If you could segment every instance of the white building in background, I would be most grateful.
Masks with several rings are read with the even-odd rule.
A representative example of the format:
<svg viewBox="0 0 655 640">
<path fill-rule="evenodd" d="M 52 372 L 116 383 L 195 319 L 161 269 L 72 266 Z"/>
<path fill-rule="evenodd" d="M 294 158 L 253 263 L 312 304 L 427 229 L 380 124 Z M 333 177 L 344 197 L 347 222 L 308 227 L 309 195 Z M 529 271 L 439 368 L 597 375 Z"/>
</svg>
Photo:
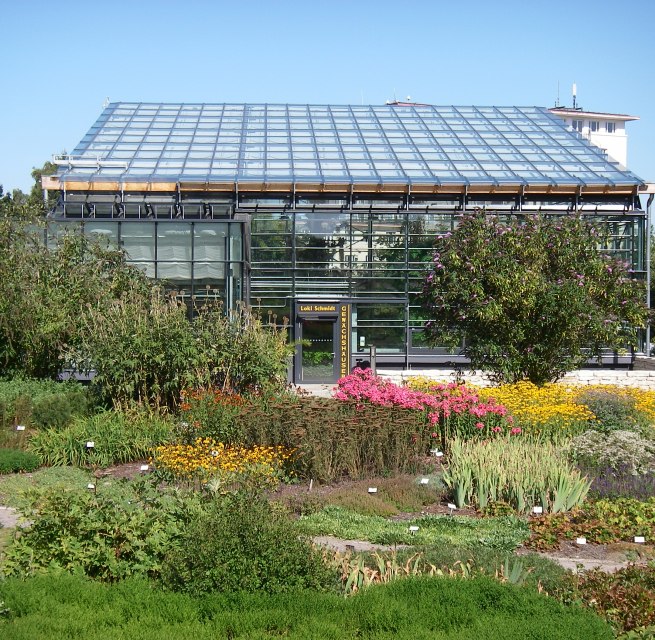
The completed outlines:
<svg viewBox="0 0 655 640">
<path fill-rule="evenodd" d="M 570 129 L 577 132 L 596 146 L 604 150 L 611 161 L 618 163 L 620 169 L 625 170 L 627 166 L 627 145 L 626 122 L 639 120 L 639 117 L 630 115 L 585 111 L 579 108 L 555 107 L 548 110 L 553 114 L 563 119 Z"/>
</svg>

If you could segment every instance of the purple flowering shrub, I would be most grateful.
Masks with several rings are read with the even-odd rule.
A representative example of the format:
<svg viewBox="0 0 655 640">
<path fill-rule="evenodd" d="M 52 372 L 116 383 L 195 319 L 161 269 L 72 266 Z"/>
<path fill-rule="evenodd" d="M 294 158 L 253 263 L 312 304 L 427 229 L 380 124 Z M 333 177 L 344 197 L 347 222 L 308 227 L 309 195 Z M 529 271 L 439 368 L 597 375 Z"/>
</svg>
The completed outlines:
<svg viewBox="0 0 655 640">
<path fill-rule="evenodd" d="M 600 357 L 603 348 L 623 349 L 636 343 L 636 328 L 645 326 L 649 315 L 645 302 L 645 284 L 633 278 L 629 264 L 603 253 L 602 248 L 610 242 L 603 232 L 579 216 L 567 215 L 556 218 L 530 216 L 504 224 L 498 218 L 481 212 L 465 216 L 456 230 L 437 239 L 432 267 L 425 280 L 422 301 L 431 314 L 426 329 L 428 340 L 441 346 L 459 346 L 465 338 L 464 353 L 470 358 L 472 366 L 489 372 L 496 381 L 508 383 L 527 380 L 539 385 L 555 380 L 593 357 Z"/>
</svg>

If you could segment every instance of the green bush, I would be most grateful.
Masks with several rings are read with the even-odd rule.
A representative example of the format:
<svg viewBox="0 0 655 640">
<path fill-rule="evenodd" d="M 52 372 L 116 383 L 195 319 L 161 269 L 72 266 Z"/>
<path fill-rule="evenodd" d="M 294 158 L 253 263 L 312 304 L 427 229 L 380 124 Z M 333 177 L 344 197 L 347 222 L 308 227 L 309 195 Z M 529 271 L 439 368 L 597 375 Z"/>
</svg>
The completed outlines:
<svg viewBox="0 0 655 640">
<path fill-rule="evenodd" d="M 31 472 L 38 468 L 40 464 L 38 456 L 31 453 L 20 450 L 10 449 L 0 449 L 0 474 L 20 472 Z"/>
<path fill-rule="evenodd" d="M 104 487 L 98 484 L 96 492 L 83 488 L 50 488 L 40 493 L 32 507 L 24 509 L 24 515 L 33 522 L 30 527 L 21 531 L 6 549 L 2 569 L 5 575 L 23 577 L 55 569 L 70 572 L 78 572 L 95 579 L 111 581 L 131 575 L 158 575 L 164 556 L 189 519 L 198 502 L 193 495 L 182 497 L 168 491 L 163 491 L 145 481 L 138 484 Z"/>
<path fill-rule="evenodd" d="M 127 264 L 125 253 L 95 241 L 81 233 L 50 233 L 46 244 L 44 222 L 26 224 L 0 219 L 0 245 L 4 248 L 0 254 L 0 363 L 3 371 L 38 378 L 55 378 L 61 369 L 67 366 L 67 352 L 79 343 L 83 336 L 85 315 L 91 309 L 102 314 L 128 289 L 140 289 L 143 293 L 152 286 L 140 270 Z"/>
<path fill-rule="evenodd" d="M 416 410 L 340 401 L 327 398 L 284 396 L 254 398 L 240 410 L 234 421 L 246 444 L 280 445 L 297 449 L 298 475 L 322 482 L 328 482 L 346 476 L 354 479 L 387 474 L 412 473 L 423 468 L 425 455 L 430 447 L 430 435 L 425 423 L 425 414 Z"/>
<path fill-rule="evenodd" d="M 172 422 L 170 418 L 147 412 L 143 409 L 134 409 L 127 411 L 107 411 L 85 418 L 75 418 L 69 426 L 63 429 L 45 429 L 33 435 L 28 444 L 30 450 L 39 456 L 42 464 L 53 466 L 71 465 L 75 466 L 92 465 L 105 467 L 115 463 L 129 462 L 146 458 L 150 456 L 154 448 L 167 440 L 172 432 Z M 94 443 L 94 448 L 87 448 L 86 443 L 90 441 Z"/>
<path fill-rule="evenodd" d="M 168 588 L 197 595 L 202 593 L 243 591 L 276 593 L 296 588 L 325 589 L 336 584 L 336 576 L 325 565 L 319 553 L 312 548 L 308 540 L 300 536 L 296 526 L 285 513 L 271 505 L 262 497 L 253 497 L 249 492 L 238 492 L 220 500 L 209 503 L 203 511 L 199 512 L 184 530 L 179 541 L 166 557 L 162 567 L 162 581 Z"/>
<path fill-rule="evenodd" d="M 84 415 L 88 409 L 89 401 L 86 388 L 75 382 L 57 382 L 53 380 L 40 380 L 20 378 L 16 378 L 9 380 L 0 380 L 0 428 L 12 428 L 17 424 L 41 427 L 56 426 L 64 421 L 57 416 L 63 412 L 68 420 L 73 415 Z M 53 415 L 55 424 L 48 424 L 49 417 Z"/>
<path fill-rule="evenodd" d="M 635 398 L 628 396 L 615 394 L 609 391 L 595 389 L 586 391 L 579 395 L 577 402 L 586 406 L 595 415 L 594 430 L 605 433 L 609 433 L 615 430 L 637 430 L 649 425 L 648 417 L 643 415 L 636 407 Z"/>
<path fill-rule="evenodd" d="M 85 390 L 81 388 L 72 388 L 68 391 L 64 393 L 59 393 L 44 397 L 34 402 L 32 409 L 32 417 L 34 425 L 39 428 L 51 428 L 60 429 L 66 426 L 74 416 L 81 416 L 86 415 L 88 408 L 88 399 Z"/>
<path fill-rule="evenodd" d="M 421 296 L 431 315 L 425 329 L 428 344 L 457 347 L 464 343 L 463 353 L 470 359 L 472 367 L 487 370 L 496 381 L 515 382 L 526 379 L 538 385 L 553 381 L 584 363 L 591 357 L 599 359 L 605 348 L 620 349 L 636 344 L 636 328 L 647 326 L 649 313 L 645 301 L 645 283 L 632 277 L 624 260 L 603 252 L 613 243 L 606 230 L 591 226 L 585 216 L 567 215 L 552 217 L 524 215 L 508 221 L 484 211 L 465 214 L 453 232 L 436 237 L 434 259 Z"/>
<path fill-rule="evenodd" d="M 96 373 L 93 383 L 103 397 L 110 398 L 117 407 L 136 402 L 158 406 L 177 407 L 182 390 L 210 387 L 243 391 L 250 389 L 281 389 L 286 383 L 287 362 L 292 349 L 283 330 L 266 327 L 248 308 L 242 307 L 226 315 L 220 304 L 204 306 L 195 310 L 194 318 L 189 323 L 187 306 L 179 299 L 163 297 L 163 292 L 156 288 L 145 298 L 138 289 L 133 295 L 127 295 L 108 308 L 90 309 L 84 318 L 85 329 L 76 359 L 92 363 Z"/>
<path fill-rule="evenodd" d="M 129 579 L 116 584 L 94 584 L 80 577 L 50 574 L 25 580 L 10 579 L 0 582 L 0 601 L 4 601 L 5 612 L 0 621 L 0 635 L 6 640 L 73 637 L 94 640 L 193 638 L 197 640 L 228 638 L 234 640 L 279 637 L 301 640 L 330 640 L 352 638 L 458 640 L 480 637 L 490 640 L 612 640 L 611 627 L 592 613 L 576 606 L 564 606 L 552 598 L 510 585 L 503 585 L 484 577 L 467 580 L 440 578 L 411 579 L 371 588 L 346 599 L 335 594 L 300 591 L 271 595 L 262 593 L 214 594 L 199 597 L 157 591 L 145 580 Z"/>
<path fill-rule="evenodd" d="M 487 505 L 498 502 L 505 502 L 521 513 L 526 513 L 534 506 L 541 506 L 545 512 L 567 511 L 583 502 L 591 483 L 567 460 L 566 453 L 557 445 L 543 442 L 539 444 L 519 436 L 485 441 L 472 441 L 464 442 L 458 439 L 453 440 L 449 452 L 448 466 L 443 475 L 444 482 L 452 490 L 456 506 L 474 505 L 481 510 L 486 509 Z"/>
</svg>

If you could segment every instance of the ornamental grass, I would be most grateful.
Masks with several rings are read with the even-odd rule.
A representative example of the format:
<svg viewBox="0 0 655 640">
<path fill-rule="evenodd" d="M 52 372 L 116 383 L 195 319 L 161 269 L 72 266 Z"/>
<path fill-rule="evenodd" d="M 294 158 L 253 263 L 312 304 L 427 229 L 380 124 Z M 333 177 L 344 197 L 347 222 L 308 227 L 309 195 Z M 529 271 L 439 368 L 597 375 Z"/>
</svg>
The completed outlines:
<svg viewBox="0 0 655 640">
<path fill-rule="evenodd" d="M 482 511 L 495 503 L 506 503 L 520 513 L 527 513 L 535 506 L 541 506 L 544 512 L 554 512 L 567 511 L 583 502 L 589 490 L 590 482 L 568 460 L 566 451 L 556 444 L 544 442 L 537 446 L 529 439 L 507 437 L 485 441 L 463 441 L 457 437 L 451 444 L 448 466 L 443 475 L 443 480 L 453 493 L 455 503 L 458 507 L 475 506 Z"/>
<path fill-rule="evenodd" d="M 229 446 L 209 438 L 197 438 L 193 444 L 168 444 L 157 448 L 152 462 L 156 472 L 166 479 L 181 481 L 205 482 L 218 478 L 229 484 L 246 477 L 258 480 L 269 486 L 275 486 L 287 474 L 286 468 L 294 455 L 295 451 L 281 446 L 263 446 L 245 447 L 237 445 Z"/>
</svg>

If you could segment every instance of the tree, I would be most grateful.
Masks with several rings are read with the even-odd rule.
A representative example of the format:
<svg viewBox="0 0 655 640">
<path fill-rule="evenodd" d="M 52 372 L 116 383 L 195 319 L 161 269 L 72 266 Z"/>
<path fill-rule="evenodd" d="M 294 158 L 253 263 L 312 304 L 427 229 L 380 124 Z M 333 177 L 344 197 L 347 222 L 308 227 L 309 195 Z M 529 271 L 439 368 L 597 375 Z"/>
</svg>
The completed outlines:
<svg viewBox="0 0 655 640">
<path fill-rule="evenodd" d="M 31 173 L 34 183 L 29 194 L 25 194 L 21 189 L 14 189 L 11 194 L 3 192 L 2 184 L 0 187 L 0 217 L 27 220 L 35 220 L 41 218 L 56 205 L 59 194 L 55 191 L 48 191 L 47 201 L 44 201 L 41 180 L 43 176 L 53 175 L 57 170 L 57 165 L 46 160 L 42 167 L 33 169 Z"/>
<path fill-rule="evenodd" d="M 432 268 L 425 281 L 422 297 L 431 314 L 425 329 L 430 343 L 453 347 L 464 341 L 464 352 L 473 367 L 487 370 L 496 381 L 513 382 L 525 379 L 540 385 L 555 380 L 586 362 L 591 357 L 600 358 L 603 348 L 623 349 L 636 343 L 636 328 L 645 326 L 649 313 L 645 303 L 645 283 L 632 279 L 629 265 L 601 252 L 603 233 L 576 215 L 549 219 L 536 216 L 505 224 L 483 212 L 466 216 L 454 232 L 436 240 Z"/>
<path fill-rule="evenodd" d="M 19 374 L 36 377 L 54 377 L 62 369 L 66 351 L 80 342 L 83 327 L 82 318 L 88 307 L 105 309 L 127 291 L 139 290 L 143 296 L 148 295 L 151 285 L 143 273 L 127 263 L 124 252 L 103 246 L 90 240 L 80 233 L 68 234 L 59 239 L 56 247 L 50 249 L 44 242 L 44 227 L 8 219 L 0 220 L 0 353 L 0 375 Z"/>
</svg>

